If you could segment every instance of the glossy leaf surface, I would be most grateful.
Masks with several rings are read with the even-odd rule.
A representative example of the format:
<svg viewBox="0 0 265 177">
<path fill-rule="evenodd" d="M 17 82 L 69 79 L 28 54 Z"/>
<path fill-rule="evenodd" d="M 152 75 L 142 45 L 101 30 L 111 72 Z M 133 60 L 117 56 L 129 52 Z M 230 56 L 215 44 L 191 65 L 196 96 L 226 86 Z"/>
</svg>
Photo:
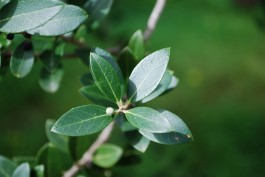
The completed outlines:
<svg viewBox="0 0 265 177">
<path fill-rule="evenodd" d="M 52 129 L 53 132 L 60 134 L 71 136 L 79 136 L 92 134 L 97 132 L 101 130 L 107 126 L 112 120 L 112 117 L 107 115 L 106 112 L 106 108 L 100 106 L 94 105 L 85 105 L 83 106 L 78 106 L 80 107 L 73 108 L 60 117 L 58 121 L 55 124 Z"/>
<path fill-rule="evenodd" d="M 138 108 L 134 108 L 127 111 L 125 113 L 127 119 L 131 124 L 139 129 L 142 129 L 150 132 L 157 133 L 163 133 L 172 131 L 172 128 L 169 123 L 165 118 L 161 116 L 159 112 L 151 108 L 145 107 L 136 107 Z"/>
<path fill-rule="evenodd" d="M 169 60 L 170 50 L 169 48 L 165 48 L 157 51 L 149 55 L 142 60 L 134 69 L 131 74 L 129 78 L 128 89 L 127 91 L 128 97 L 131 101 L 136 102 L 141 100 L 150 94 L 157 87 L 163 76 L 166 70 L 167 66 Z"/>
<path fill-rule="evenodd" d="M 48 0 L 12 0 L 12 1 L 3 7 L 0 11 L 0 31 L 8 33 L 17 33 L 22 32 L 38 27 L 42 25 L 51 19 L 58 13 L 60 12 L 65 5 L 65 4 L 60 1 Z"/>
</svg>

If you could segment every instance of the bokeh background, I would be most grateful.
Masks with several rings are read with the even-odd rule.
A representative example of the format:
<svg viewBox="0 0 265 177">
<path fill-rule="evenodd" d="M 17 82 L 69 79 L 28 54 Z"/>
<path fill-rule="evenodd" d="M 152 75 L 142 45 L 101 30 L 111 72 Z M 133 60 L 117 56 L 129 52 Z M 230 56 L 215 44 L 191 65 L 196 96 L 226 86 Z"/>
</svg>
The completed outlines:
<svg viewBox="0 0 265 177">
<path fill-rule="evenodd" d="M 163 107 L 175 113 L 185 121 L 192 131 L 194 138 L 194 142 L 182 145 L 166 146 L 152 143 L 146 153 L 142 155 L 141 163 L 131 166 L 119 166 L 114 168 L 114 176 L 139 177 L 247 177 L 251 176 L 260 177 L 265 175 L 264 163 L 265 159 L 265 100 L 265 20 L 262 5 L 262 0 L 169 0 L 166 8 L 153 35 L 147 44 L 147 50 L 151 52 L 166 47 L 171 46 L 170 69 L 174 70 L 176 75 L 180 80 L 178 87 L 174 91 L 147 104 L 156 108 Z M 9 72 L 0 84 L 0 154 L 10 157 L 25 155 L 35 155 L 40 147 L 47 142 L 44 126 L 46 118 L 57 119 L 70 108 L 90 103 L 77 92 L 80 87 L 79 77 L 88 70 L 79 60 L 67 59 L 62 62 L 66 71 L 60 90 L 55 94 L 48 94 L 41 90 L 38 84 L 40 62 L 37 62 L 31 74 L 22 80 L 15 79 Z M 137 29 L 144 29 L 148 18 L 155 2 L 150 0 L 141 1 L 115 0 L 111 12 L 98 31 L 91 32 L 87 36 L 87 41 L 90 45 L 107 48 L 126 41 Z M 120 139 L 121 135 L 115 134 L 113 138 Z"/>
</svg>

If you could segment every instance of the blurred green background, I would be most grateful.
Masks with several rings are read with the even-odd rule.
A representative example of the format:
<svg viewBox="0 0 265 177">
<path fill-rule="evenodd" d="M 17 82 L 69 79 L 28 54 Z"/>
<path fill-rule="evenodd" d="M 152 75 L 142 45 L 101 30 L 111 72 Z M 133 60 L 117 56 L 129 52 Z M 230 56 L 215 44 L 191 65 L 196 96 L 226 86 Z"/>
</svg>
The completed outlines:
<svg viewBox="0 0 265 177">
<path fill-rule="evenodd" d="M 151 39 L 148 41 L 147 48 L 149 52 L 171 46 L 171 55 L 170 68 L 175 71 L 176 76 L 180 79 L 180 83 L 174 91 L 147 104 L 156 108 L 162 107 L 175 113 L 183 119 L 191 129 L 194 137 L 194 142 L 188 144 L 172 146 L 166 146 L 153 143 L 142 157 L 141 163 L 128 167 L 119 166 L 114 168 L 114 176 L 139 177 L 245 177 L 253 176 L 258 177 L 264 176 L 265 172 L 264 164 L 265 160 L 265 142 L 263 137 L 265 130 L 265 31 L 262 27 L 262 10 L 258 0 L 169 0 L 166 8 Z M 65 74 L 60 90 L 55 94 L 48 94 L 41 90 L 38 84 L 40 61 L 37 62 L 31 74 L 22 80 L 15 79 L 9 72 L 4 80 L 0 84 L 0 154 L 10 157 L 20 155 L 35 155 L 40 147 L 47 141 L 44 129 L 45 119 L 57 119 L 70 108 L 89 103 L 86 99 L 77 92 L 80 87 L 79 77 L 88 70 L 79 60 L 66 59 L 64 62 Z M 120 42 L 124 42 L 138 29 L 144 29 L 148 18 L 155 1 L 143 1 L 115 0 L 112 10 L 98 32 L 91 32 L 86 39 L 90 45 L 106 48 L 113 46 Z M 119 135 L 115 134 L 115 138 L 120 139 Z"/>
</svg>

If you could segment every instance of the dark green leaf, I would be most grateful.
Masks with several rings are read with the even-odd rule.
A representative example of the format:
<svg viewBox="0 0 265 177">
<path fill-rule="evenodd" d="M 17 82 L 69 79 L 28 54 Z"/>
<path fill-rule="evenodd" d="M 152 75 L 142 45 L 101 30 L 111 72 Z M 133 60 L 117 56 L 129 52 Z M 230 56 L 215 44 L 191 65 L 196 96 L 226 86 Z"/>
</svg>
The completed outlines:
<svg viewBox="0 0 265 177">
<path fill-rule="evenodd" d="M 54 93 L 59 89 L 60 85 L 63 75 L 63 70 L 62 66 L 58 65 L 60 66 L 53 72 L 52 73 L 48 71 L 44 68 L 43 67 L 40 73 L 39 82 L 40 85 L 43 90 L 50 93 Z"/>
<path fill-rule="evenodd" d="M 54 145 L 57 148 L 62 151 L 67 153 L 68 151 L 68 137 L 66 137 L 62 135 L 56 134 L 52 132 L 51 131 L 52 128 L 55 123 L 55 121 L 53 120 L 47 119 L 49 120 L 46 120 L 45 128 L 46 132 L 46 135 L 50 143 Z"/>
<path fill-rule="evenodd" d="M 171 126 L 173 130 L 172 132 L 166 133 L 152 133 L 145 130 L 140 130 L 139 132 L 144 136 L 152 141 L 162 144 L 177 144 L 186 143 L 192 141 L 193 139 L 192 135 L 188 127 L 187 126 L 179 117 L 172 113 L 168 111 L 164 110 L 161 110 L 159 111 L 161 116 L 167 119 Z"/>
<path fill-rule="evenodd" d="M 86 86 L 94 84 L 94 81 L 92 76 L 91 73 L 87 73 L 85 74 L 80 77 L 80 81 L 82 84 L 82 85 Z"/>
<path fill-rule="evenodd" d="M 91 53 L 90 58 L 90 62 L 91 72 L 93 77 L 96 84 L 105 96 L 115 103 L 115 102 L 118 103 L 121 99 L 122 94 L 121 85 L 118 75 L 114 68 L 113 68 L 111 64 L 104 59 L 98 55 L 94 53 Z"/>
<path fill-rule="evenodd" d="M 57 68 L 59 66 L 61 57 L 57 55 L 55 55 L 53 51 L 49 50 L 45 50 L 40 56 L 40 59 L 44 65 L 45 68 L 50 72 L 54 72 Z"/>
<path fill-rule="evenodd" d="M 28 163 L 24 163 L 20 165 L 15 169 L 15 170 L 12 176 L 13 177 L 30 177 L 30 167 Z"/>
<path fill-rule="evenodd" d="M 68 154 L 65 153 L 59 150 L 50 144 L 45 144 L 39 151 L 36 158 L 37 158 L 37 165 L 44 165 L 44 176 L 47 177 L 57 177 L 62 176 L 64 171 L 68 169 L 72 164 L 71 160 Z"/>
<path fill-rule="evenodd" d="M 9 0 L 0 0 L 0 9 L 5 5 L 11 1 Z"/>
<path fill-rule="evenodd" d="M 117 107 L 117 105 L 115 104 L 105 97 L 105 96 L 99 89 L 96 85 L 90 85 L 83 87 L 79 90 L 81 94 L 88 98 L 90 100 L 94 103 L 100 105 L 108 107 Z"/>
<path fill-rule="evenodd" d="M 89 67 L 90 63 L 89 58 L 90 54 L 87 48 L 79 48 L 75 50 L 75 54 L 80 58 L 85 65 Z"/>
<path fill-rule="evenodd" d="M 168 70 L 167 70 L 164 75 L 162 79 L 157 87 L 151 94 L 146 97 L 140 102 L 145 103 L 149 101 L 150 101 L 159 96 L 166 90 L 167 90 L 168 87 L 172 79 L 172 76 Z"/>
<path fill-rule="evenodd" d="M 139 60 L 143 58 L 144 57 L 145 49 L 144 42 L 144 38 L 143 34 L 141 30 L 137 30 L 132 36 L 129 41 L 128 46 L 131 50 L 136 59 Z"/>
<path fill-rule="evenodd" d="M 170 50 L 169 48 L 165 48 L 157 51 L 149 55 L 142 60 L 134 69 L 131 74 L 129 78 L 128 89 L 127 93 L 128 97 L 131 101 L 136 102 L 141 100 L 147 96 L 157 87 L 163 76 L 166 70 L 167 66 L 169 60 Z"/>
<path fill-rule="evenodd" d="M 52 129 L 53 132 L 65 135 L 72 136 L 79 136 L 91 134 L 98 132 L 104 128 L 112 121 L 112 117 L 107 115 L 106 112 L 106 108 L 100 106 L 94 105 L 84 105 L 72 109 L 59 118 L 59 119 L 55 124 Z"/>
<path fill-rule="evenodd" d="M 71 5 L 65 5 L 61 11 L 57 14 L 53 18 L 43 25 L 37 28 L 28 31 L 28 33 L 32 34 L 36 34 L 46 36 L 52 36 L 61 35 L 72 31 L 78 27 L 88 16 L 86 12 L 84 10 L 77 6 Z"/>
<path fill-rule="evenodd" d="M 65 4 L 59 1 L 49 0 L 13 0 L 5 6 L 0 10 L 0 31 L 8 33 L 17 33 L 22 32 L 38 27 L 42 25 L 51 19 L 58 13 L 61 11 Z"/>
<path fill-rule="evenodd" d="M 100 23 L 105 17 L 109 12 L 113 2 L 113 0 L 89 0 L 84 6 L 84 8 L 88 13 L 90 15 L 89 20 L 90 25 L 91 23 L 91 29 L 96 28 L 98 27 Z"/>
<path fill-rule="evenodd" d="M 173 130 L 172 129 L 169 123 L 165 118 L 161 116 L 159 112 L 151 108 L 145 107 L 138 107 L 129 110 L 125 112 L 126 117 L 129 122 L 134 126 L 140 129 L 141 129 L 155 133 L 161 133 L 170 132 Z"/>
<path fill-rule="evenodd" d="M 44 165 L 39 165 L 34 168 L 34 169 L 36 176 L 37 177 L 44 177 Z"/>
<path fill-rule="evenodd" d="M 110 144 L 105 144 L 101 146 L 96 150 L 96 151 L 93 156 L 93 163 L 101 167 L 106 168 L 112 167 L 114 165 L 118 162 L 121 157 L 123 152 L 122 148 L 121 148 L 118 146 Z"/>
<path fill-rule="evenodd" d="M 31 42 L 30 44 L 29 41 L 24 41 L 26 42 L 23 42 L 16 48 L 14 53 L 11 58 L 10 65 L 10 69 L 13 75 L 17 77 L 18 78 L 22 78 L 26 76 L 31 70 L 33 66 L 34 62 L 34 56 L 33 49 L 28 49 L 27 47 L 31 46 Z"/>
<path fill-rule="evenodd" d="M 136 65 L 136 60 L 131 51 L 128 47 L 125 47 L 121 52 L 119 56 L 119 58 L 118 62 L 122 71 L 122 75 L 123 73 L 124 78 L 128 78 L 130 74 Z"/>
<path fill-rule="evenodd" d="M 0 176 L 3 177 L 11 177 L 13 173 L 16 168 L 16 167 L 15 163 L 14 163 L 8 159 L 2 156 L 0 156 Z"/>
<path fill-rule="evenodd" d="M 137 130 L 133 130 L 135 131 L 130 131 L 124 132 L 125 135 L 130 145 L 132 146 L 139 151 L 143 153 L 146 151 L 150 143 L 150 140 L 141 135 Z"/>
</svg>

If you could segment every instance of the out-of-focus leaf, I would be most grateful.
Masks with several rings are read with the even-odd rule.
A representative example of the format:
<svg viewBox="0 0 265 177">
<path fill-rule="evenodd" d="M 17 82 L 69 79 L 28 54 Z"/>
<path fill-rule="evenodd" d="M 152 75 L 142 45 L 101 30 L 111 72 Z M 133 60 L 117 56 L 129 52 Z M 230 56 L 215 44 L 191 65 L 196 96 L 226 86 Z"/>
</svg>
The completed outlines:
<svg viewBox="0 0 265 177">
<path fill-rule="evenodd" d="M 44 165 L 39 165 L 34 168 L 35 176 L 38 177 L 44 177 Z"/>
<path fill-rule="evenodd" d="M 73 108 L 60 117 L 58 121 L 55 124 L 52 129 L 53 132 L 60 134 L 71 136 L 79 136 L 92 134 L 98 132 L 107 126 L 112 121 L 112 117 L 106 114 L 106 108 L 101 106 L 93 105 L 84 105 L 74 108 Z"/>
<path fill-rule="evenodd" d="M 141 60 L 144 56 L 145 51 L 144 38 L 143 34 L 141 30 L 137 30 L 132 36 L 129 41 L 128 46 L 137 60 Z"/>
<path fill-rule="evenodd" d="M 62 42 L 58 44 L 55 49 L 55 55 L 62 57 L 64 55 L 66 43 Z"/>
<path fill-rule="evenodd" d="M 5 5 L 11 1 L 9 0 L 0 0 L 0 9 Z"/>
<path fill-rule="evenodd" d="M 79 48 L 75 50 L 75 54 L 79 57 L 84 64 L 89 67 L 90 63 L 89 59 L 90 55 L 89 51 L 87 50 L 89 49 L 83 48 Z"/>
<path fill-rule="evenodd" d="M 59 67 L 53 72 L 52 73 L 48 71 L 44 68 L 42 68 L 39 79 L 39 83 L 42 89 L 47 92 L 52 93 L 54 93 L 59 89 L 60 85 L 63 75 L 63 69 L 61 65 L 59 65 Z"/>
<path fill-rule="evenodd" d="M 14 163 L 10 160 L 0 155 L 0 176 L 3 177 L 11 177 L 13 173 L 16 168 L 16 164 Z"/>
<path fill-rule="evenodd" d="M 110 144 L 105 144 L 101 146 L 96 150 L 96 151 L 93 156 L 93 163 L 101 167 L 106 168 L 112 167 L 114 165 L 118 162 L 121 157 L 123 152 L 122 148 L 121 148 L 118 146 Z"/>
<path fill-rule="evenodd" d="M 65 136 L 54 133 L 51 130 L 52 128 L 55 123 L 55 121 L 50 119 L 46 120 L 45 128 L 46 132 L 46 135 L 51 144 L 52 144 L 57 148 L 62 151 L 66 153 L 68 152 L 68 137 L 65 137 Z"/>
<path fill-rule="evenodd" d="M 35 164 L 35 157 L 33 156 L 16 156 L 11 159 L 15 162 L 15 163 L 19 165 L 25 162 L 29 163 L 30 167 L 33 167 Z"/>
<path fill-rule="evenodd" d="M 80 78 L 80 83 L 81 81 L 82 85 L 86 86 L 94 84 L 94 81 L 92 76 L 90 72 L 88 73 L 83 74 Z"/>
<path fill-rule="evenodd" d="M 61 57 L 57 55 L 54 55 L 56 54 L 52 51 L 50 50 L 46 50 L 40 55 L 40 59 L 44 65 L 45 68 L 50 72 L 54 72 L 57 68 L 59 66 Z"/>
<path fill-rule="evenodd" d="M 18 33 L 26 31 L 40 26 L 44 24 L 51 19 L 58 13 L 60 12 L 65 5 L 65 4 L 60 1 L 48 0 L 33 0 L 20 0 L 13 0 L 2 8 L 1 7 L 0 14 L 0 31 L 8 33 Z"/>
<path fill-rule="evenodd" d="M 169 48 L 165 48 L 152 53 L 146 57 L 139 63 L 137 65 L 133 70 L 129 78 L 128 88 L 127 93 L 128 97 L 132 102 L 136 102 L 141 100 L 147 96 L 152 92 L 153 92 L 158 85 L 162 78 L 166 70 L 167 66 L 169 60 L 170 50 Z"/>
<path fill-rule="evenodd" d="M 23 163 L 17 167 L 14 172 L 12 176 L 13 177 L 30 177 L 30 167 L 28 163 Z"/>
<path fill-rule="evenodd" d="M 14 53 L 11 58 L 10 65 L 10 69 L 13 75 L 18 78 L 22 78 L 29 74 L 33 66 L 34 62 L 34 51 L 33 51 L 31 42 L 27 41 L 23 41 L 15 50 Z"/>
</svg>

